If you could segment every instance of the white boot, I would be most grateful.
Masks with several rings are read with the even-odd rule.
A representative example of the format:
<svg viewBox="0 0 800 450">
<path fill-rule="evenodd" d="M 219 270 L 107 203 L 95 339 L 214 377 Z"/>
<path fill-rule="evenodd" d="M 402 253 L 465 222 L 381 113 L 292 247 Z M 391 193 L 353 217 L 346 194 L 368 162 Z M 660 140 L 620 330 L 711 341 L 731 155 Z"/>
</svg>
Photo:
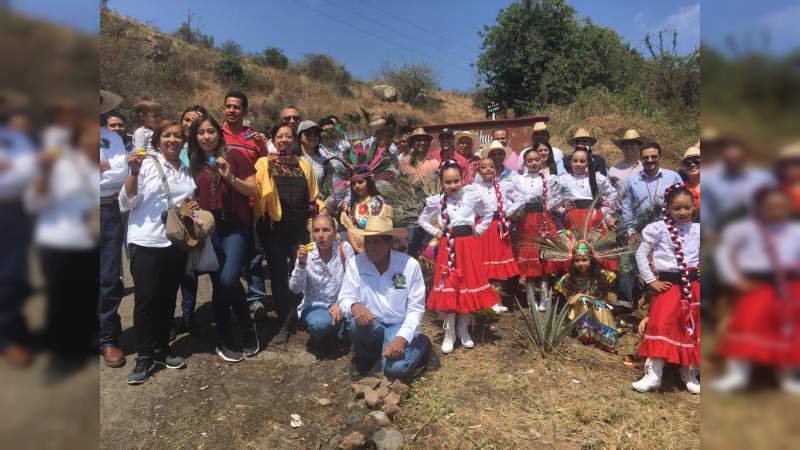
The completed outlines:
<svg viewBox="0 0 800 450">
<path fill-rule="evenodd" d="M 686 387 L 689 392 L 693 394 L 700 394 L 701 386 L 696 376 L 696 371 L 694 366 L 680 366 L 679 371 L 680 376 Z"/>
<path fill-rule="evenodd" d="M 456 328 L 456 333 L 464 348 L 474 348 L 474 343 L 469 333 L 469 329 L 468 328 L 472 318 L 471 314 L 458 314 Z"/>
<path fill-rule="evenodd" d="M 800 368 L 796 367 L 790 367 L 788 368 L 780 369 L 779 376 L 781 387 L 784 392 L 792 394 L 800 394 Z"/>
<path fill-rule="evenodd" d="M 545 312 L 549 306 L 550 300 L 551 295 L 546 281 L 542 281 L 540 284 L 540 300 L 538 306 L 538 310 L 541 312 Z"/>
<path fill-rule="evenodd" d="M 664 364 L 664 359 L 647 358 L 645 365 L 645 375 L 639 380 L 631 385 L 636 391 L 643 392 L 649 392 L 657 389 L 661 386 L 661 381 Z"/>
<path fill-rule="evenodd" d="M 444 314 L 444 322 L 443 326 L 445 331 L 442 345 L 441 349 L 444 354 L 450 354 L 453 350 L 454 344 L 456 336 L 456 329 L 455 325 L 456 319 L 456 313 L 450 313 L 448 314 Z"/>
<path fill-rule="evenodd" d="M 752 365 L 749 361 L 737 359 L 729 359 L 726 364 L 727 368 L 726 373 L 721 377 L 717 379 L 711 384 L 711 388 L 716 391 L 723 392 L 730 392 L 739 391 L 745 389 L 749 383 L 751 369 Z"/>
<path fill-rule="evenodd" d="M 494 305 L 491 308 L 494 312 L 499 314 L 500 313 L 508 312 L 508 308 L 503 305 L 501 304 L 503 303 L 498 303 Z"/>
</svg>

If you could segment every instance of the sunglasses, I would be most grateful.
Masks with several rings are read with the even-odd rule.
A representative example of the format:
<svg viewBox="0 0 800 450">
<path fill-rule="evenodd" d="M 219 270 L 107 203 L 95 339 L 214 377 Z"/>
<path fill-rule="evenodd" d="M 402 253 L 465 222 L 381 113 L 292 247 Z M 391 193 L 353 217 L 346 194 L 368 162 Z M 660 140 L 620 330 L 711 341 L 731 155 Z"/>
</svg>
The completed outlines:
<svg viewBox="0 0 800 450">
<path fill-rule="evenodd" d="M 661 157 L 659 156 L 645 156 L 641 157 L 642 161 L 656 161 Z"/>
<path fill-rule="evenodd" d="M 698 157 L 692 157 L 684 160 L 683 159 L 683 164 L 687 166 L 688 167 L 695 166 L 695 165 L 699 167 L 701 164 L 701 159 Z"/>
<path fill-rule="evenodd" d="M 291 116 L 285 116 L 282 118 L 284 122 L 299 121 L 301 120 L 301 117 L 297 115 L 293 115 Z"/>
</svg>

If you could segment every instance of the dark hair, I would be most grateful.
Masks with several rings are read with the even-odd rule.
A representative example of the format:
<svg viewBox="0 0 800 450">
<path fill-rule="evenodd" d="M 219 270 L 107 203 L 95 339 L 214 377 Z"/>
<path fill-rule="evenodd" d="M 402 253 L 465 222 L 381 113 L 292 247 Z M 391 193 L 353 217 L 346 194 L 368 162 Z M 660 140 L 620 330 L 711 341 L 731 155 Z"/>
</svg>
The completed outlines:
<svg viewBox="0 0 800 450">
<path fill-rule="evenodd" d="M 534 140 L 531 148 L 536 152 L 539 146 L 544 145 L 548 148 L 548 155 L 546 160 L 543 165 L 549 168 L 551 175 L 557 175 L 557 168 L 553 153 L 552 145 L 548 141 L 547 139 L 539 138 Z"/>
<path fill-rule="evenodd" d="M 318 125 L 321 127 L 328 125 L 335 125 L 335 121 L 329 116 L 327 116 L 322 118 L 318 121 Z"/>
<path fill-rule="evenodd" d="M 493 130 L 492 131 L 492 138 L 494 138 L 494 136 L 495 132 L 500 131 L 504 131 L 508 135 L 509 133 L 507 128 L 501 127 L 503 128 L 497 128 Z"/>
<path fill-rule="evenodd" d="M 674 200 L 680 195 L 686 195 L 693 199 L 694 197 L 690 190 L 684 185 L 679 186 L 667 191 L 664 196 L 664 201 L 667 206 L 671 205 Z"/>
<path fill-rule="evenodd" d="M 572 156 L 571 154 L 570 159 L 571 161 L 572 157 L 576 152 L 581 151 L 586 153 L 588 162 L 587 166 L 587 170 L 589 174 L 590 185 L 591 191 L 593 198 L 597 197 L 598 190 L 596 178 L 596 172 L 593 161 L 592 155 L 592 151 L 591 147 L 583 144 L 579 144 L 575 146 Z"/>
<path fill-rule="evenodd" d="M 640 151 L 640 155 L 641 155 L 643 151 L 650 148 L 654 148 L 658 150 L 658 155 L 662 155 L 662 149 L 660 145 L 658 143 L 654 142 L 646 142 L 641 146 Z"/>
<path fill-rule="evenodd" d="M 243 110 L 248 110 L 248 101 L 247 97 L 244 93 L 237 91 L 230 91 L 225 95 L 224 100 L 228 98 L 235 98 L 240 99 Z"/>
<path fill-rule="evenodd" d="M 169 128 L 174 126 L 178 126 L 181 130 L 181 136 L 182 134 L 182 128 L 180 122 L 172 119 L 166 119 L 161 121 L 152 136 L 151 141 L 152 146 L 160 152 L 160 148 L 159 143 L 162 135 L 165 130 Z"/>
<path fill-rule="evenodd" d="M 605 294 L 608 294 L 611 290 L 611 286 L 609 286 L 607 278 L 602 272 L 603 268 L 599 261 L 593 256 L 589 255 L 590 263 L 591 264 L 588 273 L 589 277 L 598 284 L 599 290 Z M 578 278 L 579 274 L 575 268 L 575 264 L 571 262 L 569 265 L 568 272 L 570 281 L 574 283 L 577 278 Z M 575 284 L 575 289 L 578 293 L 577 284 Z"/>
<path fill-rule="evenodd" d="M 446 170 L 454 168 L 458 170 L 461 177 L 463 178 L 463 174 L 461 166 L 454 160 L 450 159 L 441 163 L 439 167 L 439 177 L 441 181 Z"/>
<path fill-rule="evenodd" d="M 777 193 L 786 196 L 786 193 L 777 185 L 772 184 L 768 184 L 757 188 L 752 198 L 753 200 L 753 205 L 759 205 L 769 196 Z"/>
<path fill-rule="evenodd" d="M 207 118 L 209 115 L 207 111 L 203 106 L 199 105 L 193 105 L 185 109 L 181 115 L 181 123 L 188 112 L 197 112 L 201 115 L 200 120 Z M 188 136 L 183 137 L 188 140 Z"/>
<path fill-rule="evenodd" d="M 208 121 L 216 130 L 218 134 L 217 152 L 225 156 L 225 145 L 222 130 L 218 122 L 212 116 L 208 116 L 194 121 L 190 127 L 188 139 L 188 155 L 190 162 L 189 166 L 190 172 L 193 177 L 203 169 L 206 161 L 203 151 L 200 147 L 197 138 L 197 133 L 200 126 L 203 122 Z"/>
<path fill-rule="evenodd" d="M 381 195 L 376 185 L 373 177 L 371 176 L 364 178 L 367 184 L 367 191 L 369 195 L 374 196 L 372 197 Z M 360 165 L 355 167 L 353 171 L 351 176 L 363 175 L 371 172 L 371 170 L 366 167 Z M 350 204 L 349 206 L 352 213 L 356 200 L 352 185 L 350 187 Z"/>
<path fill-rule="evenodd" d="M 138 119 L 138 114 L 159 113 L 163 110 L 159 103 L 148 97 L 143 97 L 134 107 L 134 111 Z"/>
<path fill-rule="evenodd" d="M 101 125 L 102 126 L 106 128 L 108 124 L 108 120 L 113 117 L 114 117 L 118 118 L 124 122 L 122 123 L 127 123 L 125 119 L 122 115 L 122 114 L 115 110 L 112 110 L 102 116 Z"/>
</svg>

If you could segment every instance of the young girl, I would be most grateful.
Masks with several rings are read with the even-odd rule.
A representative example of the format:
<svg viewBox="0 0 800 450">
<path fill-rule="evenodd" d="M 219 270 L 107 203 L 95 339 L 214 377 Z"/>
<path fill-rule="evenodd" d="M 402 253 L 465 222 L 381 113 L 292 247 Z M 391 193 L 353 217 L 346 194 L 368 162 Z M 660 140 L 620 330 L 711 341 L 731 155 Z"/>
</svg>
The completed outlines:
<svg viewBox="0 0 800 450">
<path fill-rule="evenodd" d="M 754 198 L 754 215 L 731 224 L 723 233 L 716 255 L 716 259 L 721 277 L 736 290 L 738 294 L 727 329 L 720 345 L 719 354 L 727 359 L 727 373 L 711 385 L 715 390 L 732 391 L 747 388 L 753 363 L 777 367 L 782 388 L 787 392 L 800 393 L 800 347 L 797 340 L 800 312 L 800 225 L 790 222 L 791 203 L 787 195 L 778 187 L 766 187 L 757 191 Z"/>
<path fill-rule="evenodd" d="M 535 289 L 538 284 L 541 293 L 539 307 L 539 311 L 545 311 L 546 305 L 548 279 L 551 275 L 563 270 L 564 265 L 551 260 L 546 260 L 541 257 L 540 241 L 543 235 L 556 233 L 556 228 L 550 211 L 555 205 L 557 185 L 555 176 L 545 174 L 542 167 L 541 155 L 535 146 L 524 151 L 521 155 L 524 165 L 521 171 L 522 175 L 513 179 L 513 187 L 519 196 L 516 209 L 523 209 L 524 213 L 517 219 L 517 234 L 515 238 L 519 246 L 517 262 L 521 275 L 525 277 L 528 290 Z"/>
<path fill-rule="evenodd" d="M 696 377 L 696 370 L 700 363 L 699 262 L 700 238 L 700 224 L 692 222 L 694 206 L 692 193 L 683 184 L 676 184 L 665 189 L 664 218 L 648 225 L 642 231 L 642 241 L 636 253 L 637 264 L 642 277 L 655 296 L 651 302 L 650 315 L 639 324 L 639 332 L 643 339 L 640 345 L 639 355 L 647 358 L 644 377 L 631 385 L 638 392 L 652 391 L 660 387 L 662 372 L 665 362 L 680 365 L 680 375 L 688 391 L 694 394 L 700 394 L 700 385 Z M 651 254 L 656 274 L 650 269 L 649 258 Z"/>
<path fill-rule="evenodd" d="M 354 169 L 354 173 L 350 180 L 350 192 L 349 199 L 345 199 L 342 204 L 342 211 L 340 219 L 347 230 L 347 239 L 356 253 L 364 252 L 363 241 L 350 231 L 355 228 L 364 229 L 368 215 L 380 215 L 385 204 L 384 200 L 376 186 L 369 166 L 359 165 Z"/>
<path fill-rule="evenodd" d="M 568 315 L 570 321 L 585 311 L 586 315 L 579 323 L 577 333 L 579 340 L 585 344 L 595 346 L 606 351 L 613 352 L 619 337 L 619 332 L 615 325 L 615 320 L 607 300 L 609 293 L 615 292 L 616 275 L 613 271 L 604 270 L 596 258 L 590 243 L 581 240 L 575 243 L 571 261 L 568 272 L 559 279 L 554 286 L 554 290 L 563 297 L 570 309 Z"/>
<path fill-rule="evenodd" d="M 442 346 L 442 353 L 452 353 L 456 334 L 465 348 L 471 348 L 475 345 L 468 332 L 470 313 L 493 306 L 500 300 L 489 284 L 482 264 L 483 258 L 476 237 L 484 233 L 491 222 L 491 213 L 487 211 L 480 196 L 473 190 L 462 189 L 462 171 L 455 161 L 450 160 L 444 163 L 440 172 L 444 193 L 428 197 L 425 207 L 418 220 L 419 225 L 429 233 L 441 239 L 436 260 L 432 291 L 427 298 L 427 308 L 444 314 L 445 335 Z M 475 224 L 476 215 L 482 218 L 480 224 Z"/>
</svg>

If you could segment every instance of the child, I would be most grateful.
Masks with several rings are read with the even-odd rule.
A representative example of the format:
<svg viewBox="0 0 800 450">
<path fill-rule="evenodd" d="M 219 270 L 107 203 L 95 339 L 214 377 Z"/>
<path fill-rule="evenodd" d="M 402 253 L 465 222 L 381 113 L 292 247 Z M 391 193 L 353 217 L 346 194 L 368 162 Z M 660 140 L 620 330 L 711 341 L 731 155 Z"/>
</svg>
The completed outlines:
<svg viewBox="0 0 800 450">
<path fill-rule="evenodd" d="M 723 233 L 715 256 L 722 279 L 735 288 L 738 293 L 728 326 L 720 345 L 719 354 L 727 359 L 727 372 L 712 384 L 713 389 L 727 392 L 747 388 L 753 363 L 777 367 L 782 390 L 792 393 L 800 393 L 800 347 L 796 338 L 800 315 L 800 278 L 797 273 L 800 266 L 800 225 L 790 222 L 791 203 L 786 193 L 779 188 L 770 186 L 757 190 L 754 199 L 755 210 L 752 216 L 733 223 Z"/>
<path fill-rule="evenodd" d="M 493 215 L 491 222 L 486 232 L 479 239 L 479 244 L 484 257 L 483 269 L 488 279 L 502 281 L 514 279 L 521 273 L 514 258 L 510 235 L 511 227 L 511 216 L 515 210 L 515 200 L 519 197 L 513 187 L 514 174 L 503 174 L 509 170 L 503 165 L 506 158 L 506 148 L 497 142 L 481 151 L 481 160 L 478 166 L 480 180 L 470 185 L 469 189 L 474 189 L 478 191 L 486 207 Z M 507 312 L 507 308 L 500 303 L 493 307 L 494 312 Z"/>
<path fill-rule="evenodd" d="M 427 198 L 425 207 L 418 220 L 419 225 L 428 232 L 441 240 L 436 258 L 433 286 L 427 300 L 427 308 L 443 313 L 445 334 L 442 346 L 442 353 L 452 353 L 456 334 L 465 348 L 473 348 L 474 344 L 468 331 L 470 313 L 487 308 L 498 303 L 499 299 L 489 284 L 482 264 L 483 258 L 476 237 L 484 233 L 491 222 L 491 213 L 487 211 L 480 196 L 473 190 L 462 189 L 462 170 L 454 160 L 448 160 L 441 166 L 440 177 L 444 192 Z M 482 218 L 479 224 L 475 224 L 476 215 Z M 433 224 L 434 219 L 439 226 Z"/>
<path fill-rule="evenodd" d="M 538 306 L 540 311 L 544 311 L 546 306 L 548 279 L 552 274 L 562 271 L 563 264 L 550 260 L 546 260 L 541 257 L 540 240 L 546 234 L 555 235 L 556 227 L 549 210 L 555 206 L 557 195 L 556 177 L 544 173 L 541 162 L 541 156 L 535 146 L 526 150 L 520 155 L 524 164 L 521 170 L 521 176 L 513 178 L 513 188 L 519 195 L 517 209 L 523 209 L 523 214 L 517 218 L 517 233 L 515 239 L 519 246 L 517 262 L 521 275 L 525 277 L 528 290 L 535 290 L 538 283 L 540 287 L 541 300 Z"/>
<path fill-rule="evenodd" d="M 595 346 L 606 351 L 613 352 L 619 337 L 619 332 L 615 325 L 615 320 L 607 300 L 609 293 L 615 292 L 616 275 L 613 271 L 604 270 L 597 260 L 590 244 L 586 241 L 580 240 L 575 243 L 571 261 L 568 272 L 559 279 L 554 286 L 554 290 L 565 299 L 569 308 L 568 318 L 572 320 L 583 312 L 587 313 L 579 323 L 577 333 L 578 339 L 585 344 Z"/>
<path fill-rule="evenodd" d="M 145 98 L 136 104 L 134 109 L 136 116 L 142 125 L 134 131 L 132 139 L 134 149 L 144 149 L 149 152 L 155 151 L 152 142 L 153 131 L 159 124 L 161 112 L 161 105 L 149 98 Z"/>
<path fill-rule="evenodd" d="M 665 362 L 681 365 L 679 371 L 688 391 L 694 394 L 700 394 L 700 385 L 696 377 L 696 370 L 700 364 L 699 263 L 700 237 L 700 224 L 692 222 L 694 206 L 692 193 L 683 184 L 675 184 L 665 189 L 663 212 L 663 219 L 647 225 L 642 232 L 642 241 L 636 253 L 637 264 L 642 278 L 655 295 L 651 302 L 650 315 L 639 324 L 639 332 L 643 339 L 640 345 L 639 356 L 647 358 L 644 377 L 631 385 L 636 390 L 643 393 L 660 388 L 662 372 Z M 656 274 L 651 271 L 649 260 L 651 254 Z"/>
<path fill-rule="evenodd" d="M 350 195 L 342 203 L 342 211 L 340 219 L 347 230 L 347 239 L 356 253 L 364 252 L 363 240 L 354 235 L 351 230 L 355 228 L 363 230 L 366 224 L 367 217 L 371 215 L 381 215 L 385 202 L 376 186 L 369 166 L 363 164 L 356 167 L 350 180 Z"/>
</svg>

